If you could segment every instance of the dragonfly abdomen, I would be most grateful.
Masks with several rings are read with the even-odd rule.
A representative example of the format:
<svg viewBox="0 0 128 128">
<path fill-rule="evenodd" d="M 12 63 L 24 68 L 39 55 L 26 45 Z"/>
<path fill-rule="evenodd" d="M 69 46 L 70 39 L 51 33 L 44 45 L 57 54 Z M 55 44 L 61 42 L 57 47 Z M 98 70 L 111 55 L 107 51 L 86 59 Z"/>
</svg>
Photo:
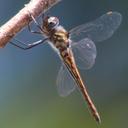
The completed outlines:
<svg viewBox="0 0 128 128">
<path fill-rule="evenodd" d="M 92 101 L 83 82 L 80 75 L 75 63 L 72 52 L 69 48 L 69 53 L 68 50 L 65 58 L 61 52 L 61 55 L 66 66 L 68 70 L 72 76 L 74 80 L 77 84 L 79 89 L 82 93 L 82 94 L 88 105 L 90 109 L 92 114 L 99 123 L 100 121 L 100 117 L 95 106 Z"/>
</svg>

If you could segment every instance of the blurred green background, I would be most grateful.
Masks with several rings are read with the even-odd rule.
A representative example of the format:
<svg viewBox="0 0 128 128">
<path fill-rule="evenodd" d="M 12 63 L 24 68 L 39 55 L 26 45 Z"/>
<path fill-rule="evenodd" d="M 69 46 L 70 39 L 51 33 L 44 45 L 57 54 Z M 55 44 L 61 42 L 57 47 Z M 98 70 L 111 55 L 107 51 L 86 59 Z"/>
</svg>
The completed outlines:
<svg viewBox="0 0 128 128">
<path fill-rule="evenodd" d="M 101 43 L 96 43 L 98 53 L 95 65 L 92 69 L 86 71 L 80 70 L 82 77 L 84 81 L 86 80 L 88 90 L 96 105 L 101 115 L 102 123 L 99 127 L 96 123 L 89 113 L 85 103 L 78 91 L 76 91 L 66 98 L 62 98 L 57 94 L 55 81 L 61 63 L 56 54 L 47 44 L 38 46 L 30 50 L 26 51 L 21 50 L 9 44 L 4 48 L 0 50 L 0 128 L 84 128 L 82 127 L 91 128 L 95 128 L 100 127 L 105 128 L 124 128 L 128 127 L 128 57 L 128 13 L 128 0 L 81 0 L 77 1 L 71 0 L 64 0 L 50 10 L 50 14 L 59 17 L 61 24 L 65 26 L 68 30 L 78 25 L 95 19 L 105 13 L 112 10 L 117 11 L 121 13 L 123 17 L 123 22 L 119 28 L 111 38 Z M 4 23 L 19 11 L 29 0 L 0 0 L 0 25 L 4 24 Z M 35 41 L 42 38 L 41 36 L 37 36 L 28 32 L 27 29 L 18 34 L 18 38 L 24 42 L 28 42 Z"/>
</svg>

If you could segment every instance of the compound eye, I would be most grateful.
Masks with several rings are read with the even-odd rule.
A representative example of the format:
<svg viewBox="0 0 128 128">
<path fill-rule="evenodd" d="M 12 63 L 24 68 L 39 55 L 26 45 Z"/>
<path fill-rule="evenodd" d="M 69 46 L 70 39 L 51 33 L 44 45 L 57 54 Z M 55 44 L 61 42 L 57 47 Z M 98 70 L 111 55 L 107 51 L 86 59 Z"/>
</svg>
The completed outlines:
<svg viewBox="0 0 128 128">
<path fill-rule="evenodd" d="M 56 26 L 56 23 L 54 22 L 49 22 L 49 27 L 52 28 Z"/>
<path fill-rule="evenodd" d="M 51 29 L 56 27 L 59 23 L 59 22 L 58 18 L 54 17 L 50 17 L 48 20 L 48 25 L 50 29 L 51 27 Z"/>
</svg>

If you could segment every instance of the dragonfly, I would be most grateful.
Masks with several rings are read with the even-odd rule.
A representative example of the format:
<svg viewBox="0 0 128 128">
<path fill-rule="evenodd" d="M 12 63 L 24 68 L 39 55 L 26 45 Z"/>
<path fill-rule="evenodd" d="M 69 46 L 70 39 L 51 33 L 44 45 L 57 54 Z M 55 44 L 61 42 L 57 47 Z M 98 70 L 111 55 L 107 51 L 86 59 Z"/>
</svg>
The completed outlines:
<svg viewBox="0 0 128 128">
<path fill-rule="evenodd" d="M 31 25 L 28 25 L 29 31 L 33 33 L 40 34 L 45 37 L 44 39 L 31 43 L 27 44 L 22 42 L 18 40 L 18 41 L 21 45 L 17 44 L 19 43 L 9 42 L 15 46 L 24 50 L 30 49 L 40 44 L 47 43 L 51 44 L 50 45 L 60 57 L 62 64 L 59 71 L 56 82 L 59 95 L 63 97 L 67 96 L 75 90 L 75 88 L 78 88 L 87 104 L 91 113 L 97 122 L 101 122 L 100 116 L 93 102 L 88 93 L 86 84 L 83 81 L 81 76 L 80 75 L 79 68 L 85 69 L 89 69 L 94 65 L 97 53 L 95 43 L 93 42 L 100 42 L 107 39 L 113 35 L 113 34 L 117 29 L 121 23 L 122 17 L 120 13 L 118 12 L 109 12 L 105 14 L 104 14 L 95 20 L 78 26 L 68 31 L 61 25 L 58 18 L 54 16 L 43 16 L 41 26 L 32 15 L 30 12 L 30 16 L 37 26 L 39 30 L 40 31 L 33 31 L 30 26 Z"/>
</svg>

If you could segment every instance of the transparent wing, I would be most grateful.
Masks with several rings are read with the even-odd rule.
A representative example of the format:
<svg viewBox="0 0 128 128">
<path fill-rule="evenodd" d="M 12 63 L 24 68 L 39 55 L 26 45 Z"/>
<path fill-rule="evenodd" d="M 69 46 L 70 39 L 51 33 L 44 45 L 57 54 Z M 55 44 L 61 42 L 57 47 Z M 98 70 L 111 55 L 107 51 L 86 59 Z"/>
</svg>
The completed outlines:
<svg viewBox="0 0 128 128">
<path fill-rule="evenodd" d="M 60 96 L 64 97 L 67 96 L 72 92 L 73 92 L 76 86 L 76 84 L 74 80 L 71 75 L 63 63 L 60 69 L 58 74 L 56 83 L 57 85 L 57 90 Z"/>
<path fill-rule="evenodd" d="M 78 41 L 86 37 L 87 38 L 89 38 L 95 42 L 95 41 L 97 42 L 102 41 L 110 37 L 111 37 L 114 32 L 119 26 L 121 22 L 122 18 L 121 14 L 117 12 L 109 12 L 105 14 L 100 17 L 94 21 L 78 26 L 70 31 L 71 36 L 70 34 L 72 40 L 77 42 Z"/>
<path fill-rule="evenodd" d="M 91 40 L 87 38 L 83 39 L 76 43 L 71 43 L 71 47 L 75 58 L 76 64 L 77 64 L 79 68 L 84 69 L 89 69 L 93 66 L 95 62 L 96 55 L 97 51 L 96 53 L 96 47 L 92 40 Z"/>
</svg>

